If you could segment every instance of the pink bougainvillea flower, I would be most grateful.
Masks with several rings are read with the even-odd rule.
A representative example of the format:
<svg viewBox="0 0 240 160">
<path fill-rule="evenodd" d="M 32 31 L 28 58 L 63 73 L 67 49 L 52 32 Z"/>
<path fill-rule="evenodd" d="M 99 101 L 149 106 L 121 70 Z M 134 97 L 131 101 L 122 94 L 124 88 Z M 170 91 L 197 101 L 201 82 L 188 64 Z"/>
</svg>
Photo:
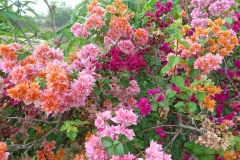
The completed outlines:
<svg viewBox="0 0 240 160">
<path fill-rule="evenodd" d="M 145 117 L 149 114 L 152 109 L 150 104 L 148 103 L 148 99 L 146 98 L 141 98 L 138 103 L 137 106 L 139 107 L 141 115 L 144 117 Z"/>
<path fill-rule="evenodd" d="M 165 154 L 163 151 L 162 145 L 157 143 L 153 141 L 150 142 L 150 147 L 146 149 L 146 155 L 145 160 L 171 160 L 171 155 Z"/>
<path fill-rule="evenodd" d="M 240 113 L 240 101 L 235 101 L 237 102 L 233 102 L 231 105 L 231 107 L 235 112 Z"/>
<path fill-rule="evenodd" d="M 128 110 L 120 108 L 117 112 L 116 110 L 116 116 L 111 119 L 114 122 L 122 125 L 126 127 L 132 125 L 136 125 L 137 123 L 137 115 L 133 113 L 133 111 L 132 110 Z"/>
</svg>

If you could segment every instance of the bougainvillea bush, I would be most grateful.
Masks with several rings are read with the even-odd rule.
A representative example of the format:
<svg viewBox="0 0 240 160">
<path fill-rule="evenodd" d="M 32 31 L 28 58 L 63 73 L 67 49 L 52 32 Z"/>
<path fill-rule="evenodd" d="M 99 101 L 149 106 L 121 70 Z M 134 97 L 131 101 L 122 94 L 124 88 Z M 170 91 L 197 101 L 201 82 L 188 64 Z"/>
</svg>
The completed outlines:
<svg viewBox="0 0 240 160">
<path fill-rule="evenodd" d="M 51 160 L 65 160 L 69 159 L 80 160 L 171 160 L 188 160 L 192 159 L 207 160 L 232 160 L 240 158 L 240 93 L 240 51 L 239 46 L 240 18 L 239 1 L 231 0 L 200 0 L 165 2 L 151 0 L 147 2 L 142 10 L 135 13 L 129 11 L 127 6 L 121 0 L 117 0 L 111 4 L 105 7 L 96 1 L 92 0 L 87 7 L 88 14 L 84 23 L 75 23 L 70 29 L 73 36 L 79 43 L 71 53 L 65 53 L 46 44 L 40 44 L 32 51 L 25 46 L 17 43 L 0 45 L 1 63 L 0 94 L 1 98 L 0 119 L 1 140 L 0 145 L 0 159 Z M 137 22 L 132 20 L 136 13 L 139 18 Z"/>
</svg>

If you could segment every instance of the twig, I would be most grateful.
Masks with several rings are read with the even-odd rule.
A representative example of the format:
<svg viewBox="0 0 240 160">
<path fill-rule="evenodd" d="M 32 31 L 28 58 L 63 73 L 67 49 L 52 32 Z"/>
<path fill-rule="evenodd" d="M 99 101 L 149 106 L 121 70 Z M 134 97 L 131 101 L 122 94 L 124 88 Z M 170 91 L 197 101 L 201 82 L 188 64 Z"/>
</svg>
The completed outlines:
<svg viewBox="0 0 240 160">
<path fill-rule="evenodd" d="M 54 124 L 58 123 L 58 119 L 57 121 L 50 121 L 37 119 L 29 118 L 15 117 L 8 117 L 1 114 L 0 113 L 0 117 L 8 119 L 24 120 L 27 120 L 39 122 L 50 124 Z"/>
<path fill-rule="evenodd" d="M 54 41 L 56 38 L 56 32 L 55 21 L 53 13 L 53 8 L 49 5 L 48 0 L 44 0 L 44 1 L 48 7 L 50 12 L 51 19 L 53 24 L 53 28 L 54 36 Z"/>
<path fill-rule="evenodd" d="M 10 5 L 0 9 L 0 12 L 11 7 L 17 3 L 17 1 L 14 2 L 14 3 Z"/>
<path fill-rule="evenodd" d="M 181 127 L 178 125 L 162 125 L 158 126 L 155 126 L 145 130 L 143 132 L 149 131 L 149 130 L 158 128 L 159 127 Z"/>
<path fill-rule="evenodd" d="M 177 133 L 177 135 L 176 133 L 170 142 L 165 146 L 163 150 L 166 150 L 169 145 L 173 143 L 173 142 L 178 136 L 181 132 L 181 131 Z"/>
<path fill-rule="evenodd" d="M 20 145 L 16 144 L 10 145 L 7 146 L 10 147 L 14 147 L 15 149 L 11 151 L 11 154 L 17 150 L 27 148 L 27 151 L 31 149 L 34 145 L 35 143 L 44 141 L 48 135 L 49 135 L 56 131 L 59 127 L 59 125 L 61 121 L 62 114 L 60 114 L 57 121 L 56 121 L 57 123 L 56 127 L 46 134 L 40 139 L 35 140 L 26 144 Z"/>
<path fill-rule="evenodd" d="M 20 25 L 19 26 L 18 21 L 13 20 L 17 26 L 20 30 L 27 41 L 30 47 L 33 48 L 32 44 L 31 44 L 30 40 L 22 29 Z"/>
<path fill-rule="evenodd" d="M 232 81 L 229 77 L 227 73 L 227 69 L 228 70 L 226 61 L 224 59 L 225 69 L 225 74 L 228 79 L 232 85 L 238 93 L 240 96 L 240 92 L 239 91 Z"/>
<path fill-rule="evenodd" d="M 0 39 L 4 41 L 4 42 L 8 42 L 6 40 L 0 37 Z"/>
</svg>

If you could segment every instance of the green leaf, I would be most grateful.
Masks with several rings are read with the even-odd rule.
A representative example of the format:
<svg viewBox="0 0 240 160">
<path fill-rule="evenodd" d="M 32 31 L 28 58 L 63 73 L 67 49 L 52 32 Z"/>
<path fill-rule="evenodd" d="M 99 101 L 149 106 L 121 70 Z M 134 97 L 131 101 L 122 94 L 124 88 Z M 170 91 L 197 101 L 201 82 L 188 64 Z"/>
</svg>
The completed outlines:
<svg viewBox="0 0 240 160">
<path fill-rule="evenodd" d="M 165 73 L 171 69 L 172 68 L 168 65 L 166 65 L 161 69 L 161 73 Z"/>
<path fill-rule="evenodd" d="M 95 96 L 99 96 L 102 92 L 100 88 L 94 87 L 94 90 L 93 91 Z"/>
<path fill-rule="evenodd" d="M 158 105 L 162 107 L 168 107 L 169 105 L 169 104 L 168 100 L 165 99 L 164 101 L 160 102 L 158 102 Z"/>
<path fill-rule="evenodd" d="M 233 136 L 234 140 L 240 143 L 240 137 L 238 137 L 234 136 L 234 138 Z"/>
<path fill-rule="evenodd" d="M 136 1 L 124 0 L 122 2 L 129 7 L 127 8 L 130 9 L 134 11 L 137 11 L 138 9 L 138 3 Z"/>
<path fill-rule="evenodd" d="M 128 147 L 125 143 L 124 148 L 124 154 L 128 154 L 130 152 Z"/>
<path fill-rule="evenodd" d="M 60 131 L 62 131 L 67 130 L 67 129 L 66 125 L 62 125 L 60 129 Z"/>
<path fill-rule="evenodd" d="M 118 144 L 113 146 L 113 151 L 114 155 L 116 155 L 123 156 L 124 154 L 124 148 L 123 144 L 119 143 Z"/>
<path fill-rule="evenodd" d="M 181 102 L 179 102 L 173 106 L 176 108 L 181 108 L 185 105 L 184 104 L 181 100 Z"/>
<path fill-rule="evenodd" d="M 113 141 L 110 137 L 106 136 L 106 137 L 101 138 L 101 141 L 104 146 L 107 147 L 107 148 L 112 146 L 113 145 Z"/>
<path fill-rule="evenodd" d="M 198 101 L 198 103 L 201 103 L 204 99 L 205 97 L 205 93 L 203 92 L 197 92 L 196 97 Z"/>
<path fill-rule="evenodd" d="M 193 102 L 190 102 L 187 104 L 190 111 L 190 112 L 194 113 L 195 112 L 197 108 L 197 104 Z"/>
<path fill-rule="evenodd" d="M 194 143 L 192 142 L 186 142 L 184 145 L 185 148 L 192 148 L 194 145 Z"/>
<path fill-rule="evenodd" d="M 170 89 L 168 89 L 166 93 L 166 98 L 171 98 L 175 96 L 176 95 L 176 91 L 174 91 Z"/>
<path fill-rule="evenodd" d="M 173 36 L 170 37 L 166 39 L 165 38 L 165 43 L 167 43 L 172 41 L 176 38 Z"/>
<path fill-rule="evenodd" d="M 82 47 L 85 43 L 86 38 L 79 38 L 78 42 L 79 40 L 79 48 L 83 48 Z"/>
<path fill-rule="evenodd" d="M 113 153 L 114 154 L 113 150 L 113 146 L 109 147 L 108 146 L 107 150 L 109 157 L 112 157 Z"/>
<path fill-rule="evenodd" d="M 225 22 L 229 23 L 231 26 L 233 22 L 232 18 L 228 17 L 227 17 L 223 19 L 225 20 Z"/>
<path fill-rule="evenodd" d="M 109 25 L 105 25 L 102 27 L 102 31 L 105 35 L 107 33 L 109 29 Z"/>
<path fill-rule="evenodd" d="M 120 143 L 118 140 L 114 140 L 116 141 L 113 141 L 113 145 L 116 145 Z"/>
<path fill-rule="evenodd" d="M 183 36 L 184 35 L 180 32 L 177 32 L 176 35 L 175 35 L 177 40 L 180 41 L 182 40 Z"/>
<path fill-rule="evenodd" d="M 182 93 L 183 94 L 178 94 L 177 96 L 182 99 L 184 100 L 188 100 L 189 98 L 187 95 Z"/>
<path fill-rule="evenodd" d="M 198 155 L 202 155 L 203 154 L 203 150 L 199 148 L 194 148 L 193 151 L 194 154 Z"/>
<path fill-rule="evenodd" d="M 228 28 L 224 25 L 222 25 L 221 30 L 224 31 L 228 31 Z"/>
<path fill-rule="evenodd" d="M 89 124 L 89 122 L 87 121 L 82 121 L 78 119 L 77 118 L 74 122 L 75 125 L 80 126 L 87 124 Z"/>
<path fill-rule="evenodd" d="M 71 129 L 68 133 L 67 131 L 67 136 L 72 140 L 70 141 L 74 141 L 77 136 L 77 133 L 72 131 Z"/>
<path fill-rule="evenodd" d="M 13 12 L 0 12 L 0 17 L 4 17 L 14 19 L 14 20 L 18 20 L 19 18 L 18 19 L 18 14 Z"/>
<path fill-rule="evenodd" d="M 107 90 L 111 90 L 111 87 L 107 84 L 106 83 L 103 87 L 103 89 Z"/>
<path fill-rule="evenodd" d="M 177 65 L 180 60 L 181 59 L 177 56 L 170 56 L 168 63 L 169 67 L 171 68 Z"/>
<path fill-rule="evenodd" d="M 142 140 L 135 138 L 133 140 L 134 144 L 135 144 L 141 149 L 145 148 L 144 147 L 144 142 Z"/>
<path fill-rule="evenodd" d="M 181 89 L 183 89 L 184 88 L 185 80 L 183 77 L 179 76 L 175 77 L 172 78 L 175 85 Z"/>
<path fill-rule="evenodd" d="M 190 49 L 190 46 L 188 42 L 186 41 L 182 41 L 179 43 L 183 45 L 188 49 Z"/>
<path fill-rule="evenodd" d="M 174 44 L 170 44 L 170 48 L 173 49 L 176 47 Z"/>
<path fill-rule="evenodd" d="M 35 129 L 32 128 L 28 129 L 28 134 L 30 135 L 30 139 L 34 139 L 34 130 Z"/>
<path fill-rule="evenodd" d="M 192 87 L 196 86 L 196 85 L 201 83 L 202 82 L 198 80 L 194 80 L 191 84 L 191 86 L 194 86 Z"/>
<path fill-rule="evenodd" d="M 204 153 L 205 154 L 207 155 L 208 154 L 215 154 L 215 150 L 207 147 L 206 148 L 205 147 L 203 151 Z"/>
<path fill-rule="evenodd" d="M 65 125 L 68 133 L 71 129 L 71 125 L 67 122 L 65 122 Z"/>
<path fill-rule="evenodd" d="M 79 132 L 77 128 L 78 127 L 72 126 L 71 129 L 71 131 L 75 132 Z"/>
<path fill-rule="evenodd" d="M 157 111 L 158 105 L 157 103 L 153 103 L 151 106 L 153 111 Z"/>
<path fill-rule="evenodd" d="M 192 57 L 188 59 L 190 60 L 187 61 L 187 63 L 190 68 L 193 64 L 195 60 L 196 59 Z"/>
<path fill-rule="evenodd" d="M 192 69 L 190 72 L 190 77 L 193 78 L 194 78 L 199 75 L 199 70 L 197 69 Z"/>
<path fill-rule="evenodd" d="M 199 41 L 200 44 L 203 45 L 206 43 L 206 39 L 202 38 L 200 38 Z"/>
</svg>

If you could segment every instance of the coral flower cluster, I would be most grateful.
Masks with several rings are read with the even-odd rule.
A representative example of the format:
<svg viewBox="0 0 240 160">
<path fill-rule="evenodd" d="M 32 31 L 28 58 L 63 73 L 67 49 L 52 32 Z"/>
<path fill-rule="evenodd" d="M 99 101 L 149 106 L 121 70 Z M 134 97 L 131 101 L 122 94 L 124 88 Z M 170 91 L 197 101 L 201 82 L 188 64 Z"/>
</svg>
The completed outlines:
<svg viewBox="0 0 240 160">
<path fill-rule="evenodd" d="M 0 159 L 3 160 L 7 160 L 10 153 L 9 152 L 5 152 L 7 151 L 7 147 L 6 143 L 0 141 Z"/>
<path fill-rule="evenodd" d="M 66 64 L 63 60 L 63 54 L 58 50 L 53 49 L 48 46 L 44 44 L 40 44 L 35 50 L 33 56 L 28 56 L 23 60 L 15 61 L 14 67 L 10 70 L 2 70 L 9 74 L 8 78 L 14 87 L 7 89 L 8 95 L 12 98 L 19 101 L 24 101 L 26 105 L 33 104 L 41 109 L 48 114 L 52 113 L 56 114 L 60 112 L 64 112 L 72 107 L 82 106 L 85 105 L 85 100 L 90 94 L 95 81 L 95 67 L 91 64 L 95 64 L 99 52 L 97 46 L 91 44 L 83 47 L 77 54 L 78 58 L 74 61 L 73 65 Z M 17 49 L 11 51 L 11 46 L 1 46 L 2 50 L 1 51 L 2 54 L 7 54 L 8 52 L 16 54 Z M 71 80 L 69 75 L 73 73 L 73 68 L 82 70 L 78 74 L 78 79 Z"/>
</svg>

